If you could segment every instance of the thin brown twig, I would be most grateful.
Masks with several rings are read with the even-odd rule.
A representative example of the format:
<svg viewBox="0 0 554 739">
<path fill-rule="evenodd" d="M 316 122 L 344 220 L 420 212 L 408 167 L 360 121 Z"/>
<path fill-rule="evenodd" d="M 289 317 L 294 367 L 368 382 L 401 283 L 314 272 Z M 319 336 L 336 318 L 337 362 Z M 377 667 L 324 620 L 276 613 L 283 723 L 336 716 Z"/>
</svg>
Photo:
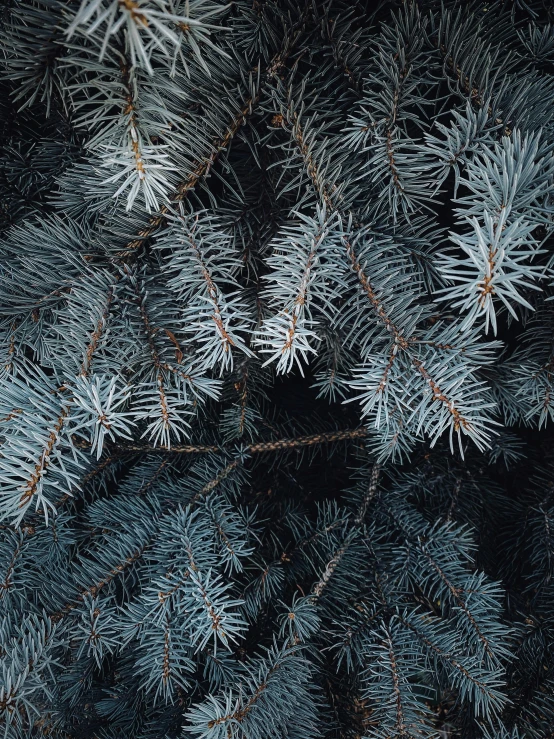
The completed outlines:
<svg viewBox="0 0 554 739">
<path fill-rule="evenodd" d="M 287 438 L 253 444 L 244 448 L 245 454 L 258 454 L 319 445 L 324 444 L 365 438 L 369 434 L 365 426 L 360 428 L 340 430 L 291 438 Z M 203 454 L 233 452 L 235 447 L 222 447 L 214 445 L 176 445 L 171 447 L 139 445 L 128 444 L 119 446 L 120 450 L 124 452 L 161 453 L 190 454 Z"/>
</svg>

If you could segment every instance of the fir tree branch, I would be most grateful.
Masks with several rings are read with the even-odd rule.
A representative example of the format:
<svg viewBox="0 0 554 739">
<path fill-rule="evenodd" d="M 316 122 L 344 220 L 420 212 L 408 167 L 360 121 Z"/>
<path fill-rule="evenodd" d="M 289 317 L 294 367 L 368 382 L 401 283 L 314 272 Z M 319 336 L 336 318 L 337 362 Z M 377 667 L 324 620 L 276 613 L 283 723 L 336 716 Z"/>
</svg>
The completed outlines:
<svg viewBox="0 0 554 739">
<path fill-rule="evenodd" d="M 405 735 L 406 729 L 406 724 L 404 716 L 403 704 L 397 667 L 397 662 L 395 654 L 394 645 L 391 636 L 387 632 L 385 644 L 389 654 L 391 671 L 391 675 L 393 683 L 396 711 L 395 729 L 398 733 L 399 737 Z"/>
<path fill-rule="evenodd" d="M 26 484 L 20 499 L 19 508 L 27 507 L 32 499 L 38 491 L 42 478 L 45 474 L 50 464 L 53 452 L 61 437 L 61 432 L 69 413 L 70 406 L 65 404 L 51 430 L 45 447 L 41 451 L 40 457 L 35 463 L 34 468 Z"/>
<path fill-rule="evenodd" d="M 330 19 L 327 12 L 322 24 L 328 42 L 332 50 L 332 53 L 336 66 L 342 70 L 348 88 L 355 93 L 358 98 L 361 98 L 363 94 L 363 83 L 359 74 L 356 74 L 356 70 L 352 69 L 340 48 L 340 44 L 336 40 L 335 34 L 338 18 Z"/>
<path fill-rule="evenodd" d="M 333 574 L 363 523 L 367 509 L 376 494 L 381 470 L 381 466 L 374 463 L 366 492 L 359 507 L 354 520 L 354 528 L 350 530 L 344 542 L 337 550 L 327 565 L 323 573 L 318 581 L 312 589 L 312 598 L 313 602 L 317 602 L 330 580 Z"/>
<path fill-rule="evenodd" d="M 310 3 L 307 2 L 297 24 L 291 35 L 285 37 L 285 43 L 279 52 L 274 55 L 265 71 L 261 73 L 260 64 L 256 65 L 251 73 L 257 80 L 254 94 L 246 100 L 243 106 L 229 123 L 227 130 L 221 137 L 213 142 L 211 155 L 206 159 L 198 162 L 196 167 L 187 178 L 178 187 L 170 199 L 171 202 L 181 202 L 187 198 L 190 191 L 194 189 L 200 180 L 207 176 L 220 155 L 228 148 L 231 142 L 258 104 L 263 90 L 263 85 L 270 81 L 281 71 L 301 36 L 303 32 L 310 10 Z M 167 215 L 171 209 L 171 205 L 164 205 L 156 216 L 152 217 L 148 225 L 138 233 L 138 238 L 131 241 L 126 245 L 126 249 L 117 256 L 118 261 L 128 263 L 131 259 L 136 257 L 136 251 L 151 237 L 165 225 Z"/>
<path fill-rule="evenodd" d="M 0 581 L 0 601 L 14 585 L 12 578 L 15 566 L 18 558 L 22 550 L 26 533 L 24 529 L 17 538 L 15 542 L 15 546 L 10 558 L 6 566 L 4 576 L 2 581 Z"/>
<path fill-rule="evenodd" d="M 424 634 L 419 631 L 410 620 L 398 615 L 397 616 L 401 623 L 417 635 L 420 640 L 435 653 L 439 656 L 445 659 L 468 680 L 476 686 L 481 691 L 486 694 L 489 693 L 489 688 L 484 682 L 476 678 L 472 673 L 450 654 L 444 651 Z"/>
<path fill-rule="evenodd" d="M 245 454 L 259 454 L 299 448 L 330 443 L 366 438 L 369 433 L 364 426 L 360 428 L 327 432 L 311 435 L 265 442 L 259 442 L 242 448 Z M 242 447 L 230 447 L 210 445 L 176 445 L 172 447 L 122 444 L 117 447 L 126 452 L 160 453 L 193 454 L 227 453 Z"/>
<path fill-rule="evenodd" d="M 122 574 L 129 567 L 142 557 L 150 544 L 151 546 L 151 540 L 146 540 L 135 552 L 109 571 L 101 580 L 80 592 L 76 599 L 68 603 L 58 611 L 50 615 L 52 622 L 57 623 L 68 614 L 75 609 L 84 601 L 87 596 L 95 597 L 101 590 L 115 578 Z"/>
<path fill-rule="evenodd" d="M 259 98 L 259 93 L 253 98 L 249 98 L 238 113 L 230 123 L 226 133 L 212 144 L 212 154 L 207 159 L 200 162 L 186 180 L 181 184 L 170 198 L 171 202 L 182 202 L 195 187 L 202 178 L 206 176 L 221 153 L 226 150 L 232 140 L 251 113 Z M 125 249 L 117 255 L 116 261 L 129 264 L 136 255 L 136 251 L 144 245 L 145 241 L 155 235 L 166 223 L 166 217 L 171 211 L 171 205 L 163 205 L 157 215 L 151 218 L 149 224 L 138 233 L 138 238 L 128 243 Z M 258 68 L 253 71 L 257 72 Z"/>
<path fill-rule="evenodd" d="M 109 287 L 106 298 L 104 310 L 92 334 L 85 353 L 85 357 L 81 365 L 80 374 L 86 377 L 90 374 L 91 370 L 93 357 L 97 349 L 105 328 L 115 293 L 115 289 L 113 285 Z"/>
<path fill-rule="evenodd" d="M 432 389 L 434 399 L 440 401 L 452 416 L 455 431 L 462 429 L 467 432 L 473 431 L 473 426 L 470 421 L 461 414 L 452 398 L 448 397 L 442 390 L 438 382 L 434 380 L 422 363 L 410 350 L 410 344 L 402 332 L 394 323 L 388 315 L 381 302 L 377 297 L 371 282 L 356 255 L 352 243 L 345 238 L 346 251 L 352 269 L 357 276 L 362 290 L 367 297 L 373 310 L 385 328 L 395 339 L 395 351 L 391 356 L 381 383 L 382 391 L 398 350 L 407 352 L 411 363 L 424 380 Z M 347 221 L 352 218 L 350 213 L 342 213 L 333 200 L 332 191 L 338 189 L 333 185 L 330 189 L 309 152 L 309 147 L 305 144 L 301 126 L 295 112 L 292 117 L 294 122 L 293 135 L 305 164 L 306 171 L 316 190 L 329 212 L 337 212 Z"/>
<path fill-rule="evenodd" d="M 231 473 L 235 469 L 239 466 L 240 462 L 239 460 L 233 460 L 220 471 L 214 478 L 204 485 L 201 489 L 191 500 L 190 504 L 194 505 L 207 496 L 221 484 Z"/>
<path fill-rule="evenodd" d="M 451 582 L 440 566 L 430 554 L 426 546 L 422 542 L 418 542 L 419 547 L 448 589 L 456 603 L 466 616 L 473 629 L 474 629 L 486 652 L 491 659 L 495 660 L 496 658 L 492 650 L 488 640 L 481 630 L 462 595 L 464 591 L 461 587 L 456 588 Z"/>
</svg>

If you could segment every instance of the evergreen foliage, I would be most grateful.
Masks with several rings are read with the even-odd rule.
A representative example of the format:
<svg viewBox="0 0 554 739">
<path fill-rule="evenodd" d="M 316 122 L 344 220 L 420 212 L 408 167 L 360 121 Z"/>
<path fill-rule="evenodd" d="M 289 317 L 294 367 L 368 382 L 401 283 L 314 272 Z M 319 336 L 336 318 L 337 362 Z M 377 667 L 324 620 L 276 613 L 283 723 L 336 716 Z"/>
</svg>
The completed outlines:
<svg viewBox="0 0 554 739">
<path fill-rule="evenodd" d="M 7 0 L 1 14 L 0 177 L 0 728 L 5 739 L 455 739 L 544 739 L 554 736 L 554 467 L 550 426 L 554 416 L 554 12 L 540 0 L 404 0 L 232 0 Z"/>
</svg>

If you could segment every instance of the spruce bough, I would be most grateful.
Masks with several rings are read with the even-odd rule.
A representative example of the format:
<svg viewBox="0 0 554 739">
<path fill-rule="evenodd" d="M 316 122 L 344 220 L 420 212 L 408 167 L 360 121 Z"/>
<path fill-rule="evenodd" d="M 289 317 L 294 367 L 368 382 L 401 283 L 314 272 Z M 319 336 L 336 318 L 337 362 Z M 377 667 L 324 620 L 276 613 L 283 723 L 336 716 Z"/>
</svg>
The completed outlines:
<svg viewBox="0 0 554 739">
<path fill-rule="evenodd" d="M 0 726 L 6 739 L 269 739 L 545 739 L 554 725 L 554 477 L 551 424 L 553 419 L 554 35 L 550 7 L 542 2 L 380 2 L 245 0 L 9 0 L 2 11 L 0 279 Z"/>
</svg>

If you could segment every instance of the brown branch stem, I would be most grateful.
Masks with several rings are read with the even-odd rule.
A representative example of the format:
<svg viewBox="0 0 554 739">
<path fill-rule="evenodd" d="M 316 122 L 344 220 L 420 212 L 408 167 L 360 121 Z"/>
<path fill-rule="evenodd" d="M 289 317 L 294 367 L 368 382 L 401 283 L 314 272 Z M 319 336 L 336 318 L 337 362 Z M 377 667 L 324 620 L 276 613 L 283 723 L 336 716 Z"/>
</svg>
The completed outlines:
<svg viewBox="0 0 554 739">
<path fill-rule="evenodd" d="M 261 442 L 245 447 L 244 452 L 248 454 L 258 454 L 320 445 L 324 444 L 365 438 L 369 434 L 365 426 L 354 429 L 340 430 L 292 438 L 277 439 L 273 441 Z M 192 454 L 224 453 L 233 451 L 234 447 L 223 447 L 212 445 L 177 445 L 170 447 L 160 446 L 136 445 L 120 445 L 119 449 L 125 452 Z"/>
</svg>

